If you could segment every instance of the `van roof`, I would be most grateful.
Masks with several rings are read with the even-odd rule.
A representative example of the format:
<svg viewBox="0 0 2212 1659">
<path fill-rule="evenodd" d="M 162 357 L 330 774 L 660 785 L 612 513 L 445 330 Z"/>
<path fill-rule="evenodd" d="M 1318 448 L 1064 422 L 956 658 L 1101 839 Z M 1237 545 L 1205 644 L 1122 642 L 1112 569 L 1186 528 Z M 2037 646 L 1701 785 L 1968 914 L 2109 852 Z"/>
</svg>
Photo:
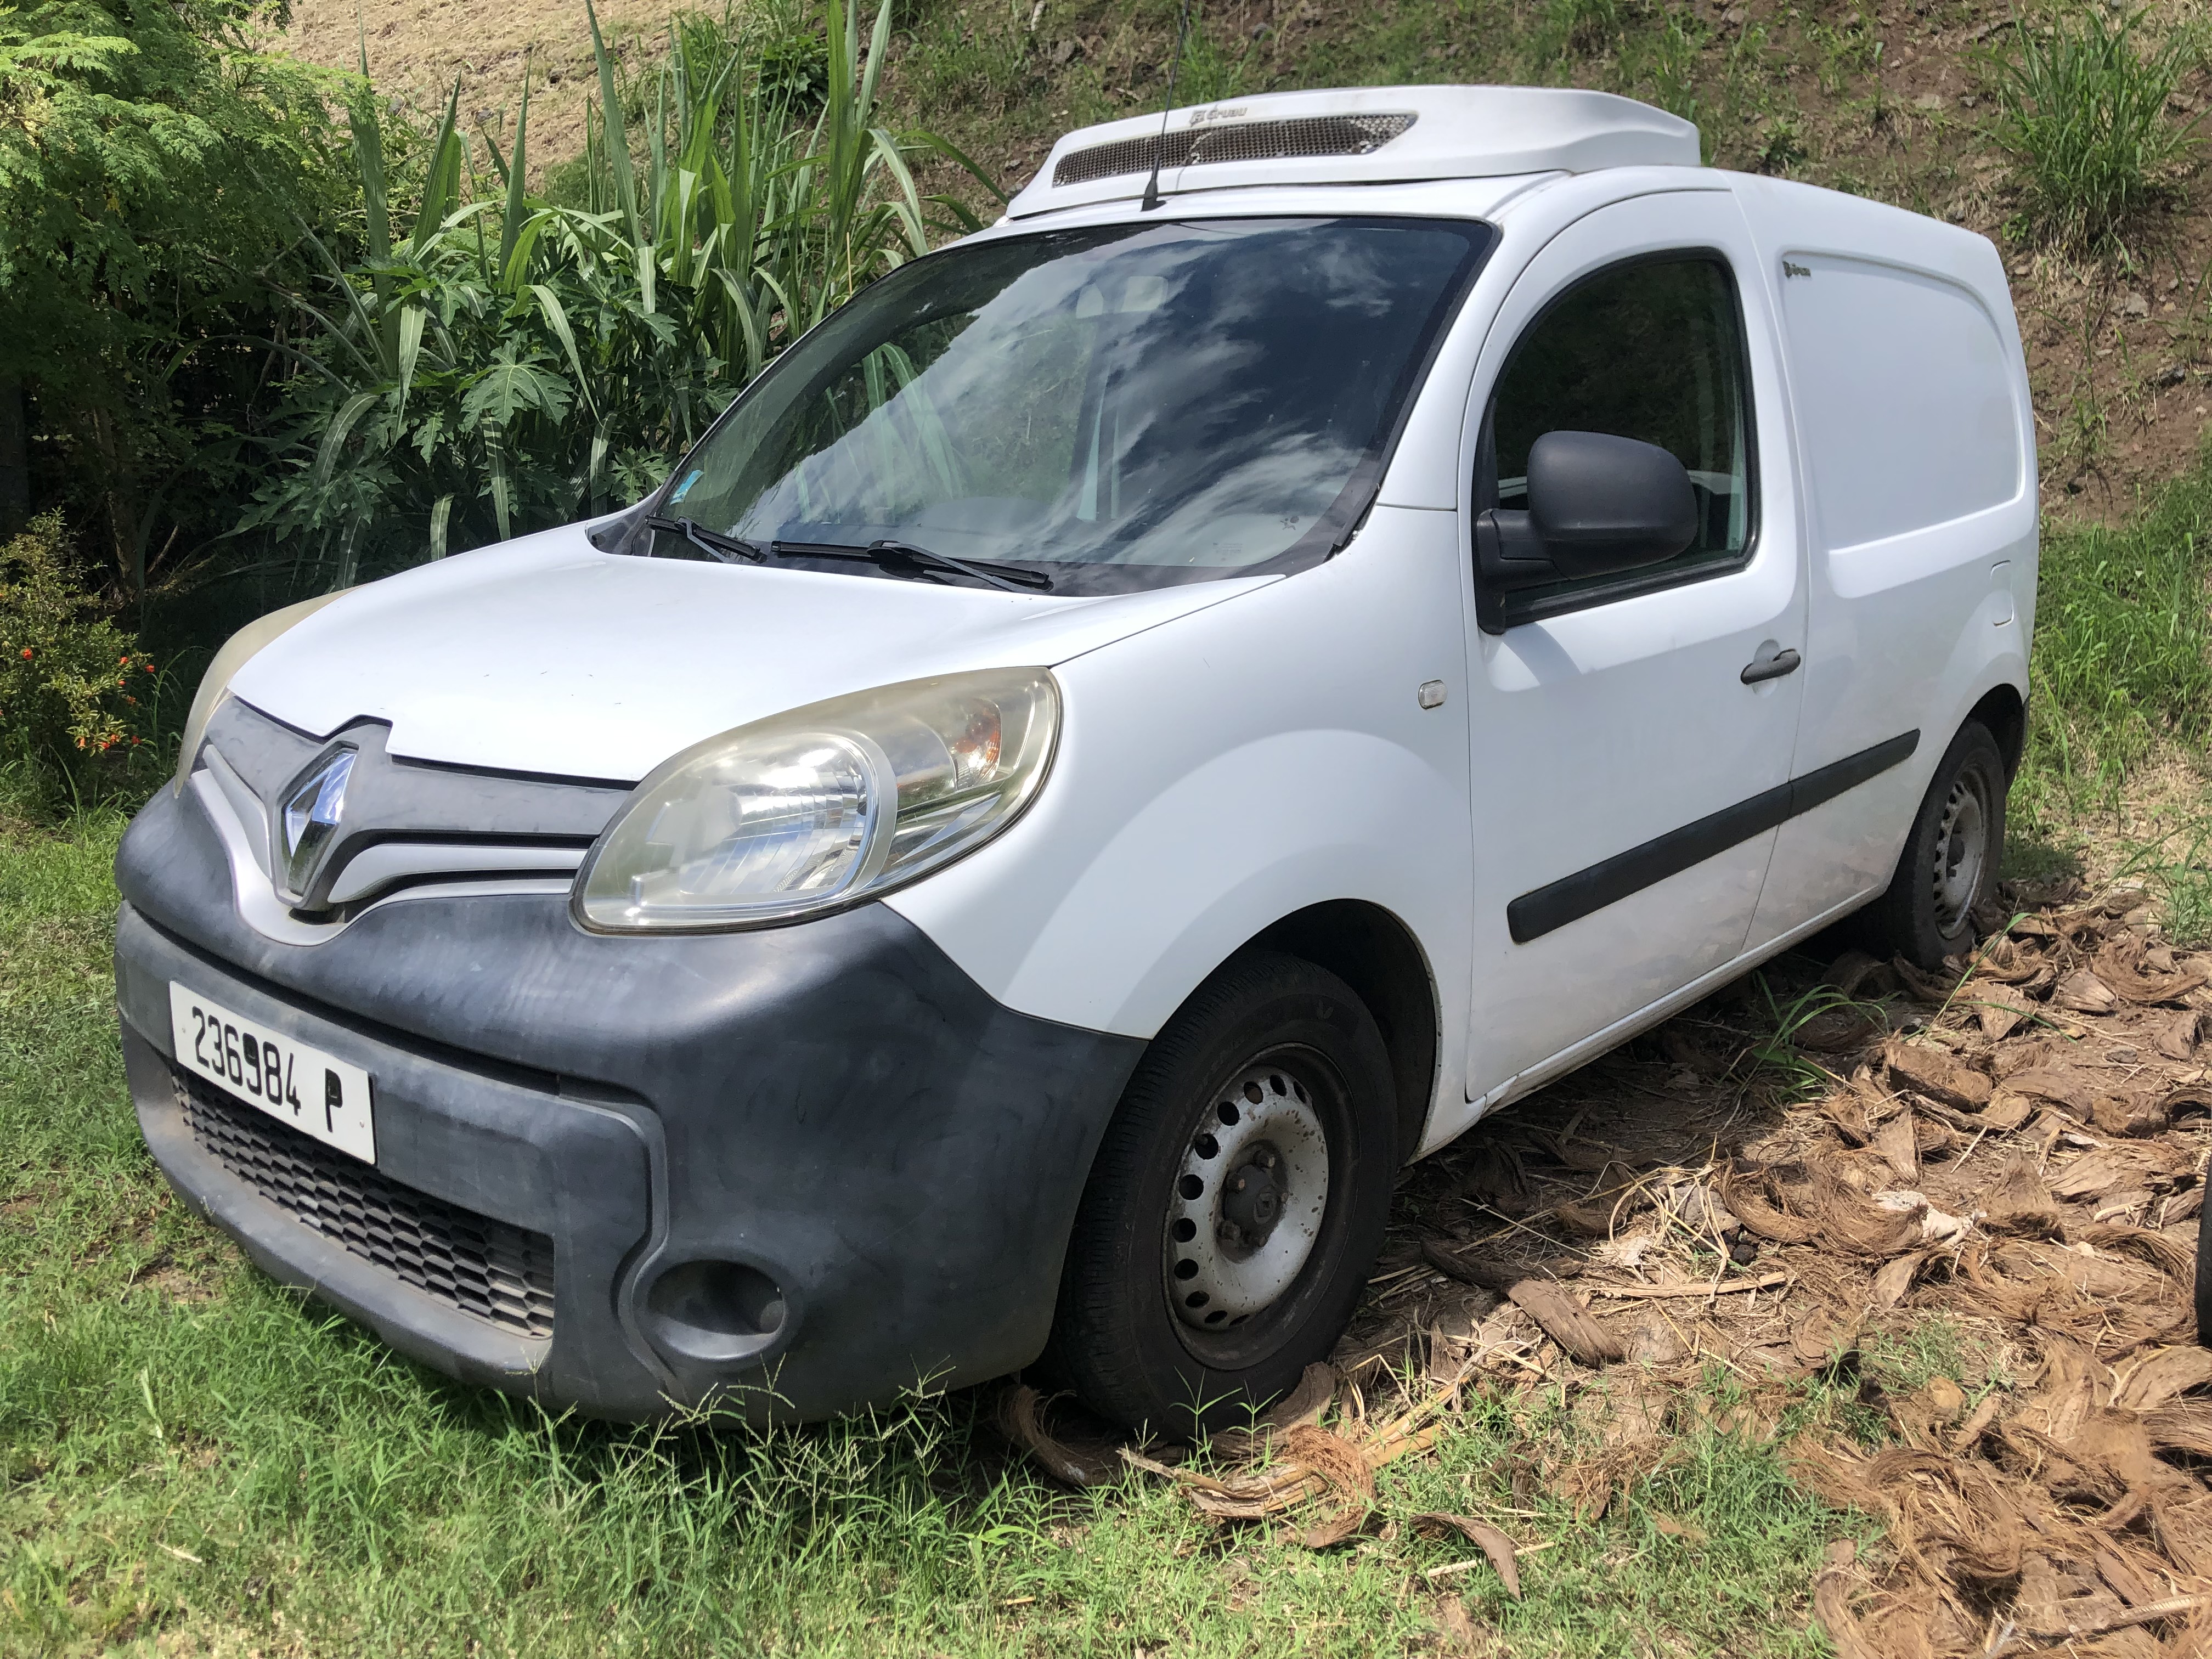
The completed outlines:
<svg viewBox="0 0 2212 1659">
<path fill-rule="evenodd" d="M 1157 158 L 1162 194 L 1273 185 L 1358 184 L 1596 170 L 1625 166 L 1699 166 L 1699 137 L 1694 125 L 1637 100 L 1593 91 L 1487 86 L 1411 86 L 1275 93 L 1133 117 L 1073 131 L 1059 138 L 1039 173 L 1010 203 L 1009 217 L 1022 218 L 1073 206 L 1139 197 Z"/>
</svg>

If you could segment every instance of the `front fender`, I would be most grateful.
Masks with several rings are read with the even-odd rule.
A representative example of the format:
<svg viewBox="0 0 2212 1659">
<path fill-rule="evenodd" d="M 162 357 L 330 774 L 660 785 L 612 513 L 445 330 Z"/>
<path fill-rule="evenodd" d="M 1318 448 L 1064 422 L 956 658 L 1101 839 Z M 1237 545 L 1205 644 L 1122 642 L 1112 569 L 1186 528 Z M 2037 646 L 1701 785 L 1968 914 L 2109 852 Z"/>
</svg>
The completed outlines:
<svg viewBox="0 0 2212 1659">
<path fill-rule="evenodd" d="M 1024 819 L 975 856 L 888 898 L 1002 1002 L 1021 1011 L 1098 1030 L 1149 1038 L 1220 962 L 1277 920 L 1318 902 L 1364 899 L 1401 918 L 1428 959 L 1443 1008 L 1465 1006 L 1471 861 L 1464 646 L 1455 516 L 1450 513 L 1378 507 L 1353 545 L 1328 564 L 1057 665 L 1066 714 L 1053 773 Z M 1464 1031 L 1443 1030 L 1439 1060 L 1457 1085 Z M 1429 680 L 1445 685 L 1443 705 L 1423 708 L 1416 693 Z"/>
<path fill-rule="evenodd" d="M 1045 920 L 1009 988 L 1015 1006 L 1049 995 L 1075 965 L 1095 985 L 1100 1028 L 1130 1035 L 1155 1033 L 1202 978 L 1270 924 L 1310 905 L 1334 899 L 1366 900 L 1421 933 L 1445 926 L 1455 906 L 1463 920 L 1469 852 L 1463 778 L 1447 775 L 1415 752 L 1365 733 L 1335 730 L 1282 733 L 1209 758 L 1155 795 L 1096 854 Z"/>
</svg>

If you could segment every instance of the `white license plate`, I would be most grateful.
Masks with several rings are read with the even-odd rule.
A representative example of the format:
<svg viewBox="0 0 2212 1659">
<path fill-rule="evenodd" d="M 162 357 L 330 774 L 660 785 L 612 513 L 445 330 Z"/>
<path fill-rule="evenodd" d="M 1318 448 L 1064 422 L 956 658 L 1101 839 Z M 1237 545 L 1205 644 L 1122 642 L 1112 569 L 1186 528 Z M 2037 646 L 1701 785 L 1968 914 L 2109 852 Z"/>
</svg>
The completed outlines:
<svg viewBox="0 0 2212 1659">
<path fill-rule="evenodd" d="M 170 989 L 174 1050 L 179 1066 L 222 1087 L 227 1092 L 312 1136 L 373 1165 L 375 1157 L 371 1080 L 366 1071 L 234 1012 L 173 981 Z"/>
</svg>

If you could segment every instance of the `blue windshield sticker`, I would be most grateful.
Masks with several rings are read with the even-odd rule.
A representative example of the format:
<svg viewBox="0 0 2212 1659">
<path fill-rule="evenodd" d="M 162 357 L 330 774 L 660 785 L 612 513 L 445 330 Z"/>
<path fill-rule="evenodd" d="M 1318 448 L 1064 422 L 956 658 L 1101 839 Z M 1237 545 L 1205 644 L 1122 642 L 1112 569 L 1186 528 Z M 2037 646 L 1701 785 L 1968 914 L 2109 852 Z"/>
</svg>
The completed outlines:
<svg viewBox="0 0 2212 1659">
<path fill-rule="evenodd" d="M 702 476 L 702 470 L 694 469 L 682 481 L 670 496 L 671 502 L 680 502 Z"/>
</svg>

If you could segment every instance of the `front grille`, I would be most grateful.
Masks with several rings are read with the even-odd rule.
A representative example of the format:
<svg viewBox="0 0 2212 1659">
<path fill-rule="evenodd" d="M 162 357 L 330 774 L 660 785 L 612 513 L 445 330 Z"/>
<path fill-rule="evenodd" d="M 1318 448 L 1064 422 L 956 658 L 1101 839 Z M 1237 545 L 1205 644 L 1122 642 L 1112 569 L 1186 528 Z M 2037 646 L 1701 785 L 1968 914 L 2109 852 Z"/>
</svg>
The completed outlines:
<svg viewBox="0 0 2212 1659">
<path fill-rule="evenodd" d="M 1413 112 L 1320 116 L 1206 125 L 1106 143 L 1069 153 L 1055 163 L 1054 187 L 1087 183 L 1103 178 L 1150 172 L 1155 164 L 1164 169 L 1223 162 L 1368 155 L 1405 133 L 1418 118 Z"/>
<path fill-rule="evenodd" d="M 553 1243 L 549 1237 L 439 1200 L 412 1188 L 247 1105 L 196 1075 L 172 1068 L 176 1100 L 195 1138 L 223 1166 L 294 1218 L 428 1294 L 514 1334 L 549 1338 L 553 1329 Z"/>
</svg>

